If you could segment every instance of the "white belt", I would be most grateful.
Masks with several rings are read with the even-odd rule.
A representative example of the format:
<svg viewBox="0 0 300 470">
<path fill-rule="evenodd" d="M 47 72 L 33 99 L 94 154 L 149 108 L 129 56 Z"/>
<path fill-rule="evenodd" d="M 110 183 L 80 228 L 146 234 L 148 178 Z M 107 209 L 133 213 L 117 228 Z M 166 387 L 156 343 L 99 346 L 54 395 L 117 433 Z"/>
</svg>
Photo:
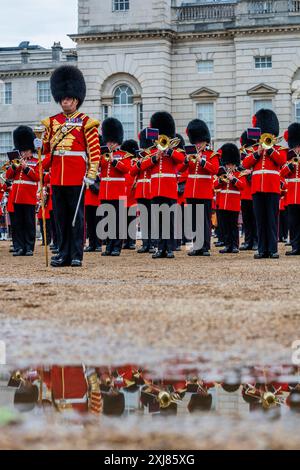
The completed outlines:
<svg viewBox="0 0 300 470">
<path fill-rule="evenodd" d="M 70 404 L 79 404 L 86 403 L 88 398 L 87 399 L 87 395 L 86 394 L 83 398 L 65 399 L 59 399 L 55 400 L 55 403 L 59 405 Z"/>
<path fill-rule="evenodd" d="M 165 177 L 172 178 L 176 178 L 176 175 L 175 174 L 165 173 L 155 173 L 157 174 L 153 174 L 152 177 L 153 178 L 158 178 Z"/>
<path fill-rule="evenodd" d="M 273 170 L 256 170 L 258 171 L 253 171 L 253 175 L 257 175 L 270 174 L 279 175 L 280 173 L 279 171 Z"/>
<path fill-rule="evenodd" d="M 102 180 L 100 181 L 109 182 L 107 181 L 112 181 L 125 182 L 125 178 L 109 177 L 105 177 L 100 179 Z"/>
<path fill-rule="evenodd" d="M 221 190 L 220 192 L 223 194 L 240 194 L 240 191 L 228 190 Z"/>
<path fill-rule="evenodd" d="M 87 158 L 87 156 L 86 152 L 74 151 L 63 150 L 59 151 L 56 151 L 52 154 L 55 156 L 63 157 L 68 156 L 72 156 L 77 157 L 75 156 L 82 157 L 85 159 Z"/>
<path fill-rule="evenodd" d="M 151 180 L 149 179 L 141 179 L 137 181 L 137 185 L 139 183 L 151 183 Z"/>
<path fill-rule="evenodd" d="M 213 176 L 208 175 L 205 175 L 196 174 L 192 175 L 188 175 L 188 178 L 193 179 L 210 179 L 211 181 L 212 177 Z"/>
<path fill-rule="evenodd" d="M 291 183 L 298 183 L 300 182 L 300 178 L 292 178 L 290 179 L 286 179 L 286 182 Z"/>
<path fill-rule="evenodd" d="M 17 180 L 12 183 L 14 184 L 30 185 L 36 185 L 39 183 L 31 181 L 29 181 Z"/>
</svg>

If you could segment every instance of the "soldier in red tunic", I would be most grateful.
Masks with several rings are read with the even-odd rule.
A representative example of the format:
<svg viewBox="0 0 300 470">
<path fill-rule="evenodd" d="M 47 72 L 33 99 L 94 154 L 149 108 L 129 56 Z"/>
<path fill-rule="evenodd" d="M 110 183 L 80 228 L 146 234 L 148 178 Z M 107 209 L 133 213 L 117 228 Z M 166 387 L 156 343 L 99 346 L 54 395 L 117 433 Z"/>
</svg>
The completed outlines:
<svg viewBox="0 0 300 470">
<path fill-rule="evenodd" d="M 285 135 L 285 138 L 288 143 L 289 147 L 287 162 L 283 167 L 280 174 L 285 178 L 288 185 L 287 201 L 288 207 L 288 220 L 292 250 L 287 252 L 286 255 L 289 256 L 300 255 L 300 123 L 292 123 L 289 127 Z"/>
<path fill-rule="evenodd" d="M 86 92 L 85 80 L 80 70 L 73 66 L 62 66 L 55 70 L 51 78 L 51 90 L 55 101 L 61 105 L 62 112 L 41 122 L 46 128 L 43 145 L 45 154 L 49 153 L 51 157 L 51 180 L 53 195 L 53 200 L 59 234 L 59 255 L 57 259 L 52 259 L 51 266 L 56 267 L 69 266 L 78 267 L 82 265 L 84 242 L 84 197 L 79 198 L 82 194 L 82 188 L 85 181 L 89 184 L 93 184 L 97 176 L 100 157 L 100 145 L 98 132 L 99 122 L 78 111 L 85 98 Z M 79 208 L 74 226 L 73 221 L 79 199 L 80 201 Z"/>
<path fill-rule="evenodd" d="M 137 203 L 135 195 L 136 190 L 135 177 L 132 175 L 131 170 L 135 165 L 137 160 L 137 155 L 139 151 L 139 145 L 135 140 L 131 139 L 124 142 L 121 147 L 121 150 L 125 152 L 129 155 L 130 165 L 130 171 L 125 174 L 126 186 L 126 197 L 127 219 L 127 237 L 124 241 L 123 249 L 135 250 L 136 246 L 136 215 Z M 133 233 L 128 233 L 130 231 L 135 232 Z"/>
<path fill-rule="evenodd" d="M 220 201 L 219 203 L 220 215 L 222 219 L 222 225 L 224 232 L 224 236 L 225 248 L 219 251 L 221 254 L 234 253 L 239 253 L 239 234 L 238 221 L 241 205 L 241 192 L 244 188 L 244 184 L 241 180 L 238 168 L 240 164 L 240 154 L 239 150 L 235 144 L 227 143 L 222 146 L 220 151 L 221 155 L 221 163 L 224 169 L 224 173 L 215 184 L 215 188 L 220 190 Z"/>
<path fill-rule="evenodd" d="M 176 209 L 177 195 L 177 164 L 184 162 L 184 153 L 170 148 L 166 150 L 161 150 L 157 148 L 153 150 L 153 155 L 143 161 L 141 165 L 141 170 L 151 169 L 151 186 L 152 210 L 155 205 L 155 212 L 154 219 L 160 218 L 158 213 L 164 206 L 168 206 L 170 210 L 170 218 L 163 217 L 164 220 L 158 222 L 158 251 L 152 255 L 153 259 L 164 258 L 174 259 L 175 237 L 174 214 Z M 173 117 L 168 112 L 156 112 L 151 119 L 151 128 L 159 130 L 159 135 L 171 139 L 175 138 L 176 131 Z"/>
<path fill-rule="evenodd" d="M 242 170 L 243 175 L 242 179 L 244 183 L 244 188 L 241 194 L 241 206 L 245 241 L 241 244 L 240 250 L 245 251 L 252 250 L 256 251 L 258 247 L 257 244 L 257 230 L 255 216 L 253 207 L 252 188 L 252 168 L 247 170 Z M 252 148 L 255 143 L 255 141 L 248 138 L 247 131 L 242 134 L 240 141 L 242 146 L 241 151 L 242 166 L 245 157 L 251 152 L 252 152 Z"/>
<path fill-rule="evenodd" d="M 102 136 L 104 147 L 101 148 L 100 172 L 100 198 L 101 204 L 110 205 L 116 217 L 115 224 L 115 234 L 108 238 L 106 247 L 106 251 L 102 253 L 102 256 L 120 256 L 122 248 L 122 239 L 120 231 L 120 211 L 125 210 L 126 186 L 126 180 L 125 175 L 129 172 L 131 165 L 131 160 L 128 154 L 120 149 L 123 141 L 124 131 L 121 122 L 114 118 L 107 118 L 102 125 Z"/>
<path fill-rule="evenodd" d="M 195 119 L 188 124 L 187 133 L 191 144 L 195 145 L 198 154 L 191 157 L 187 157 L 185 161 L 189 172 L 184 194 L 188 204 L 192 207 L 193 217 L 192 227 L 194 234 L 196 231 L 196 208 L 200 205 L 204 205 L 204 243 L 202 249 L 197 250 L 193 249 L 189 252 L 189 256 L 210 256 L 211 240 L 211 226 L 213 191 L 213 176 L 217 174 L 219 169 L 219 155 L 211 150 L 207 150 L 207 146 L 210 144 L 211 138 L 210 132 L 205 122 L 198 119 Z"/>
<path fill-rule="evenodd" d="M 38 187 L 39 176 L 38 171 L 38 161 L 35 155 L 35 151 L 34 144 L 35 136 L 31 128 L 24 126 L 20 126 L 15 130 L 13 135 L 15 148 L 19 151 L 21 156 L 20 163 L 12 163 L 6 173 L 7 180 L 13 180 L 12 199 L 14 218 L 14 236 L 16 240 L 16 250 L 13 255 L 16 256 L 33 256 L 36 234 L 35 214 L 36 200 L 36 195 Z"/>
<path fill-rule="evenodd" d="M 280 188 L 280 169 L 286 162 L 286 150 L 276 144 L 272 148 L 266 149 L 263 145 L 259 144 L 254 146 L 253 151 L 243 161 L 244 168 L 249 169 L 253 168 L 252 185 L 253 202 L 258 232 L 258 254 L 254 255 L 255 259 L 261 259 L 265 258 L 278 259 L 278 226 L 279 210 Z M 262 134 L 268 133 L 275 137 L 279 136 L 279 122 L 277 116 L 273 111 L 266 109 L 260 109 L 253 118 L 253 126 L 260 128 Z"/>
<path fill-rule="evenodd" d="M 132 167 L 130 171 L 131 175 L 134 177 L 135 195 L 140 213 L 140 218 L 142 238 L 142 246 L 138 251 L 139 254 L 154 252 L 151 239 L 151 169 L 141 170 L 141 165 L 144 157 L 140 157 Z M 152 141 L 147 138 L 147 129 L 144 129 L 139 136 L 141 152 L 143 156 L 143 151 L 147 151 L 148 148 L 152 147 Z"/>
</svg>

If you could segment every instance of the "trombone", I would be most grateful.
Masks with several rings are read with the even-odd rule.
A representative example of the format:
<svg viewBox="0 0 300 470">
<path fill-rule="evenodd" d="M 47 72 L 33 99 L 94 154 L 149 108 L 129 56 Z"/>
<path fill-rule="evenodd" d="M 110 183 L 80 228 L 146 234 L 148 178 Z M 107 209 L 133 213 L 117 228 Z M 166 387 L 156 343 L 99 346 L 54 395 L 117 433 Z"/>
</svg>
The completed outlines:
<svg viewBox="0 0 300 470">
<path fill-rule="evenodd" d="M 157 149 L 159 151 L 164 152 L 169 149 L 173 149 L 179 146 L 180 142 L 180 139 L 176 137 L 174 138 L 170 138 L 167 136 L 163 134 L 159 136 L 158 140 L 155 141 L 155 145 L 147 149 L 147 153 L 153 157 L 153 156 L 157 155 L 158 152 L 154 154 L 150 154 L 153 149 Z"/>
</svg>

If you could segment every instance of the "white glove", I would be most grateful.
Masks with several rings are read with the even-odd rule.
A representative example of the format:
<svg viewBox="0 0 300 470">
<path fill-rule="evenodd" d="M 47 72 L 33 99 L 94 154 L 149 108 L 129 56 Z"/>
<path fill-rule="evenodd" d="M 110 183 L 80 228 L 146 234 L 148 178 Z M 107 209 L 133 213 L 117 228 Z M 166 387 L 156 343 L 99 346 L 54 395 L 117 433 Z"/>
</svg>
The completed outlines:
<svg viewBox="0 0 300 470">
<path fill-rule="evenodd" d="M 40 139 L 36 138 L 34 141 L 34 146 L 36 150 L 41 149 L 42 149 L 43 145 L 43 141 Z"/>
<path fill-rule="evenodd" d="M 95 183 L 95 180 L 87 177 L 85 177 L 84 180 L 85 183 L 87 188 Z"/>
</svg>

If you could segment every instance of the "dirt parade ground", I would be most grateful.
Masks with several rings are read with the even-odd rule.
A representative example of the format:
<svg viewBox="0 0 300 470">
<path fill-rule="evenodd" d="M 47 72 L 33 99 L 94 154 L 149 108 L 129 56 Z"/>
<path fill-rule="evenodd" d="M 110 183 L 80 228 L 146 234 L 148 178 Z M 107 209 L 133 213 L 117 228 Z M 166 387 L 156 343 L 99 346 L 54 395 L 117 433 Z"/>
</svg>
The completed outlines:
<svg viewBox="0 0 300 470">
<path fill-rule="evenodd" d="M 100 253 L 86 254 L 83 268 L 46 269 L 39 241 L 34 258 L 14 258 L 8 253 L 9 242 L 0 242 L 0 339 L 6 343 L 7 363 L 16 369 L 41 364 L 69 364 L 112 365 L 134 363 L 163 373 L 164 364 L 173 360 L 185 360 L 206 365 L 210 370 L 229 371 L 235 368 L 256 365 L 292 364 L 292 343 L 300 338 L 300 289 L 299 257 L 284 257 L 285 247 L 281 244 L 279 260 L 254 260 L 252 252 L 221 256 L 215 248 L 210 258 L 189 258 L 185 249 L 176 254 L 176 260 L 152 260 L 150 256 L 124 250 L 120 258 L 103 258 Z M 171 425 L 167 419 L 159 426 L 154 420 L 141 423 L 136 416 L 119 423 L 104 418 L 100 425 L 92 420 L 86 426 L 73 429 L 52 421 L 43 427 L 38 420 L 31 428 L 25 419 L 21 427 L 7 427 L 7 432 L 0 434 L 0 448 L 63 448 L 71 446 L 86 448 L 245 448 L 294 448 L 300 445 L 298 415 L 293 415 L 288 420 L 272 423 L 264 418 L 256 420 L 252 417 L 242 420 L 220 417 L 202 418 L 200 427 L 196 417 L 177 416 Z M 249 426 L 256 429 L 256 433 L 249 433 Z"/>
</svg>

